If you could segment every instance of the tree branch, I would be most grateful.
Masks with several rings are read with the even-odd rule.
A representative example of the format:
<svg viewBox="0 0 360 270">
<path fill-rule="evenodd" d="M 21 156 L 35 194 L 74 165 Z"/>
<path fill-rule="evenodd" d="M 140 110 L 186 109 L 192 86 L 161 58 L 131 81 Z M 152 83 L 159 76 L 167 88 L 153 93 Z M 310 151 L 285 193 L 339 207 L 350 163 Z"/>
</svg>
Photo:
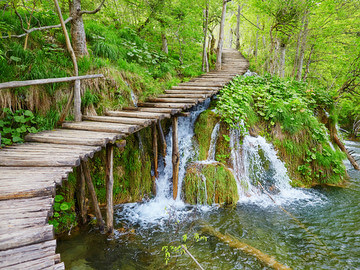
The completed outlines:
<svg viewBox="0 0 360 270">
<path fill-rule="evenodd" d="M 262 31 L 264 30 L 260 28 L 248 19 L 241 13 L 239 14 L 247 21 L 255 27 Z"/>
<path fill-rule="evenodd" d="M 102 7 L 104 4 L 105 0 L 103 0 L 97 8 L 91 11 L 84 10 L 79 12 L 79 16 L 83 15 L 84 14 L 94 14 L 100 11 Z"/>
<path fill-rule="evenodd" d="M 32 28 L 28 30 L 24 29 L 25 31 L 25 33 L 19 35 L 1 36 L 0 38 L 4 38 L 2 39 L 9 38 L 19 38 L 23 37 L 32 32 L 36 31 L 40 31 L 47 30 L 55 28 L 60 28 L 61 26 L 61 24 L 57 24 L 59 25 L 53 25 L 49 26 L 39 27 Z M 69 22 L 73 19 L 72 17 L 68 17 L 64 22 L 65 24 Z"/>
</svg>

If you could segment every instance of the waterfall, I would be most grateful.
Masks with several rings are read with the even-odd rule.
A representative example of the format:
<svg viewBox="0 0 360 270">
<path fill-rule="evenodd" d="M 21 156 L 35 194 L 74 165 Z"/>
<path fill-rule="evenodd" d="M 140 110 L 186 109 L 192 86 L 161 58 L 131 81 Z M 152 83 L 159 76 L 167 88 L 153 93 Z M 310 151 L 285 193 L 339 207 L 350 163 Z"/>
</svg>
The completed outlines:
<svg viewBox="0 0 360 270">
<path fill-rule="evenodd" d="M 164 160 L 160 159 L 159 162 L 159 176 L 156 180 L 156 197 L 145 203 L 126 204 L 122 213 L 125 216 L 130 220 L 137 222 L 141 222 L 143 225 L 161 221 L 165 218 L 169 217 L 169 213 L 174 209 L 182 209 L 186 206 L 181 200 L 182 183 L 186 172 L 186 166 L 196 154 L 193 147 L 194 125 L 200 113 L 207 109 L 210 103 L 210 98 L 192 109 L 188 117 L 179 117 L 178 122 L 178 131 L 180 159 L 180 163 L 178 185 L 178 195 L 175 201 L 172 197 L 172 131 L 172 127 L 166 136 L 167 148 Z"/>
<path fill-rule="evenodd" d="M 267 206 L 273 204 L 267 193 L 272 196 L 279 204 L 299 199 L 309 200 L 313 197 L 309 192 L 291 187 L 291 181 L 287 174 L 287 170 L 283 162 L 277 157 L 277 153 L 272 144 L 268 143 L 263 136 L 253 137 L 249 135 L 245 135 L 242 144 L 240 144 L 241 136 L 239 129 L 231 129 L 230 134 L 230 142 L 233 171 L 238 187 L 240 202 L 251 202 Z M 263 190 L 263 187 L 266 191 L 267 195 Z"/>
<path fill-rule="evenodd" d="M 220 127 L 220 123 L 218 122 L 214 127 L 213 131 L 212 131 L 210 143 L 207 160 L 210 161 L 214 161 L 215 159 L 216 148 L 216 144 L 218 137 Z"/>
</svg>

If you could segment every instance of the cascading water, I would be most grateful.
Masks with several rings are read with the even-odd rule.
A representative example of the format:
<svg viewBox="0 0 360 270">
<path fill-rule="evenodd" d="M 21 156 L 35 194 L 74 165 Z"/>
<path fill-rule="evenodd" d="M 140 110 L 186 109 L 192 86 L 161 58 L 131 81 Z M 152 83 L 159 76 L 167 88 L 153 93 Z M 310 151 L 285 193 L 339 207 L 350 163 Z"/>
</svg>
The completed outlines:
<svg viewBox="0 0 360 270">
<path fill-rule="evenodd" d="M 207 109 L 210 103 L 210 99 L 208 99 L 191 110 L 189 117 L 179 117 L 178 124 L 178 134 L 179 142 L 180 162 L 178 188 L 178 195 L 175 201 L 172 197 L 172 127 L 166 137 L 167 147 L 166 156 L 164 161 L 160 159 L 159 166 L 159 176 L 156 180 L 156 197 L 148 202 L 144 203 L 137 203 L 125 205 L 121 214 L 134 222 L 139 222 L 143 224 L 147 224 L 162 221 L 159 219 L 169 217 L 169 212 L 172 209 L 182 209 L 186 206 L 180 199 L 182 187 L 182 183 L 185 176 L 187 163 L 195 156 L 195 152 L 193 148 L 194 124 L 200 113 Z M 178 213 L 182 215 L 187 213 Z"/>
<path fill-rule="evenodd" d="M 282 203 L 300 199 L 303 200 L 315 199 L 309 192 L 303 190 L 292 188 L 290 184 L 291 181 L 287 174 L 287 170 L 283 162 L 277 157 L 277 153 L 273 146 L 269 143 L 262 136 L 254 137 L 247 135 L 244 136 L 242 146 L 240 143 L 241 135 L 239 129 L 232 129 L 230 133 L 230 143 L 234 176 L 237 180 L 240 202 L 252 202 L 265 206 L 273 204 L 268 194 L 276 199 L 276 203 Z M 263 189 L 265 189 L 266 195 Z"/>
<path fill-rule="evenodd" d="M 219 121 L 214 127 L 214 128 L 211 135 L 210 146 L 209 148 L 207 160 L 209 161 L 213 161 L 215 160 L 216 144 L 218 138 L 220 126 L 220 125 Z"/>
</svg>

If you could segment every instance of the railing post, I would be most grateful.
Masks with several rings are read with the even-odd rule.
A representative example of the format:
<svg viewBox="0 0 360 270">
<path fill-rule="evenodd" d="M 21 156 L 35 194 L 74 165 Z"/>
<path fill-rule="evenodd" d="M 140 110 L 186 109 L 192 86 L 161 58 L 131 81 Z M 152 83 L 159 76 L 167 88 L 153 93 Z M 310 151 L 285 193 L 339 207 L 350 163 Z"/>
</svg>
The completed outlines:
<svg viewBox="0 0 360 270">
<path fill-rule="evenodd" d="M 75 80 L 74 87 L 74 118 L 75 122 L 79 122 L 82 120 L 81 107 L 81 93 L 80 80 Z"/>
</svg>

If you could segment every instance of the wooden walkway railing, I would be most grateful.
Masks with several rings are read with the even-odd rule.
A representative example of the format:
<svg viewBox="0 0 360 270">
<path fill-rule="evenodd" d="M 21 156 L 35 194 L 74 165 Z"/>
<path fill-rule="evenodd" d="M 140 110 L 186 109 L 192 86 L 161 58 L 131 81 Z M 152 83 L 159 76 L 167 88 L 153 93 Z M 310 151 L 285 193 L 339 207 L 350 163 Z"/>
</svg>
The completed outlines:
<svg viewBox="0 0 360 270">
<path fill-rule="evenodd" d="M 56 185 L 61 185 L 62 181 L 67 179 L 68 174 L 76 167 L 81 167 L 90 192 L 91 185 L 90 177 L 86 161 L 105 146 L 107 150 L 107 176 L 106 181 L 108 189 L 107 220 L 107 228 L 111 232 L 113 219 L 112 200 L 112 147 L 115 142 L 149 125 L 153 125 L 155 133 L 161 119 L 172 117 L 174 126 L 182 111 L 188 109 L 214 95 L 235 76 L 244 73 L 248 67 L 248 61 L 242 57 L 240 53 L 234 50 L 225 50 L 223 56 L 223 66 L 221 71 L 213 71 L 187 82 L 174 87 L 156 98 L 151 98 L 143 103 L 139 103 L 138 107 L 126 108 L 120 111 L 107 111 L 104 116 L 84 116 L 82 122 L 69 122 L 62 124 L 64 128 L 27 135 L 24 143 L 0 149 L 0 269 L 64 269 L 64 265 L 55 251 L 56 247 L 52 225 L 48 225 L 48 219 L 52 212 Z M 96 211 L 97 219 L 103 221 L 98 206 Z M 95 206 L 97 206 L 96 193 L 91 195 Z M 173 164 L 178 167 L 178 158 L 173 156 Z M 154 144 L 154 152 L 157 153 L 157 146 Z M 176 147 L 177 141 L 173 143 Z"/>
</svg>

